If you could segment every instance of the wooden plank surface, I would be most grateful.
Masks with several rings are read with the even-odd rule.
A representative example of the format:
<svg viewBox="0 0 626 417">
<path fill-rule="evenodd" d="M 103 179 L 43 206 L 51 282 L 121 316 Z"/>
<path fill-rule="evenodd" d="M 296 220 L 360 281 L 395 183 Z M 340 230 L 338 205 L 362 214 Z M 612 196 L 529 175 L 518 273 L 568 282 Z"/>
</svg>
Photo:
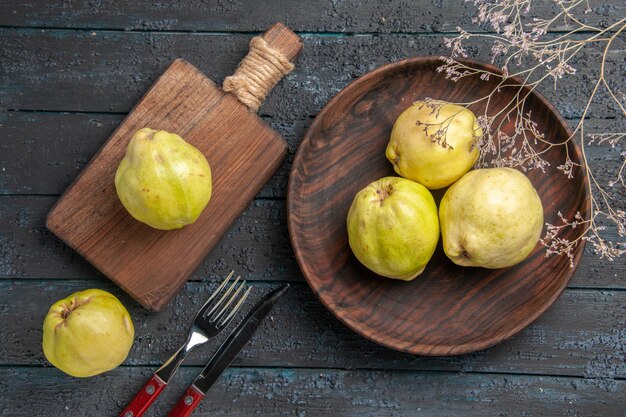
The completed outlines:
<svg viewBox="0 0 626 417">
<path fill-rule="evenodd" d="M 193 416 L 291 416 L 304 417 L 308 416 L 435 417 L 457 417 L 546 416 L 623 417 L 623 411 L 626 407 L 626 397 L 620 395 L 626 388 L 626 381 L 614 381 L 610 387 L 604 388 L 583 380 L 544 376 L 407 372 L 330 370 L 324 371 L 309 369 L 296 370 L 280 368 L 232 368 L 227 370 L 200 405 Z M 152 368 L 134 367 L 119 368 L 106 375 L 86 380 L 78 387 L 70 380 L 61 376 L 53 369 L 41 369 L 9 367 L 0 369 L 0 380 L 13 382 L 0 386 L 0 394 L 5 398 L 11 398 L 12 407 L 0 405 L 0 416 L 19 417 L 62 415 L 78 415 L 88 417 L 99 417 L 116 414 L 150 375 Z M 158 399 L 150 415 L 165 415 L 201 368 L 186 367 L 176 376 L 177 384 L 168 388 Z"/>
<path fill-rule="evenodd" d="M 82 258 L 52 235 L 45 227 L 45 216 L 56 200 L 57 196 L 0 196 L 0 279 L 87 279 L 103 277 Z M 286 225 L 285 200 L 259 199 L 252 203 L 211 253 L 204 260 L 190 279 L 198 281 L 219 280 L 233 268 L 245 273 L 247 279 L 260 280 L 303 281 L 302 276 L 293 255 Z M 599 259 L 588 246 L 581 263 L 570 283 L 570 288 L 583 287 L 626 289 L 626 264 L 621 261 L 609 262 Z"/>
<path fill-rule="evenodd" d="M 0 166 L 3 174 L 0 178 L 0 194 L 21 194 L 58 195 L 65 190 L 123 119 L 125 115 L 101 113 L 22 112 L 0 113 Z M 259 197 L 284 198 L 291 163 L 297 147 L 313 119 L 308 117 L 289 120 L 265 116 L 263 120 L 286 140 L 288 147 L 288 156 L 277 172 L 259 193 Z M 599 162 L 594 165 L 596 174 L 601 181 L 607 182 L 618 167 L 621 157 L 617 150 L 608 146 L 596 146 L 588 147 L 590 160 Z M 626 121 L 622 119 L 591 119 L 586 122 L 586 128 L 588 132 L 623 131 L 626 127 Z M 579 119 L 569 119 L 569 125 L 574 128 Z M 15 158 L 14 155 L 28 155 L 24 158 Z"/>
<path fill-rule="evenodd" d="M 255 297 L 286 280 L 295 283 L 288 296 L 227 373 L 196 415 L 385 416 L 624 416 L 626 269 L 623 259 L 612 263 L 597 259 L 590 247 L 565 293 L 545 315 L 513 339 L 488 350 L 460 357 L 422 358 L 391 351 L 364 340 L 340 324 L 314 297 L 304 282 L 292 254 L 285 223 L 284 195 L 291 157 L 313 117 L 328 100 L 352 80 L 382 64 L 414 55 L 446 54 L 442 38 L 459 26 L 482 30 L 471 23 L 474 6 L 454 0 L 389 1 L 356 0 L 300 2 L 266 1 L 261 8 L 254 0 L 177 2 L 58 0 L 44 2 L 6 0 L 0 3 L 0 323 L 0 416 L 115 415 L 184 335 L 189 319 L 214 283 L 232 267 L 242 271 L 260 288 Z M 295 72 L 280 84 L 261 109 L 264 120 L 288 140 L 290 155 L 279 171 L 205 261 L 168 310 L 157 315 L 149 314 L 44 228 L 45 213 L 155 79 L 175 57 L 187 58 L 215 81 L 221 81 L 244 56 L 251 33 L 261 31 L 279 18 L 303 34 L 306 45 Z M 137 327 L 137 341 L 125 366 L 93 379 L 73 380 L 46 364 L 40 348 L 42 318 L 51 303 L 71 292 L 92 287 L 113 291 L 128 306 Z M 576 76 L 564 78 L 558 90 L 541 89 L 573 126 L 581 112 L 583 97 L 595 75 L 585 63 L 597 58 L 587 53 Z M 211 348 L 196 352 L 152 414 L 163 415 L 199 370 Z M 593 0 L 585 21 L 594 24 L 625 14 L 626 2 Z M 620 157 L 621 148 L 592 147 L 589 152 L 601 179 L 607 179 Z M 588 124 L 596 129 L 625 130 L 624 119 L 612 119 L 601 96 Z M 610 74 L 625 73 L 624 40 L 619 39 L 609 57 Z M 535 15 L 543 18 L 555 6 L 550 2 L 534 3 Z M 471 55 L 485 59 L 489 55 L 484 45 L 473 45 Z"/>
<path fill-rule="evenodd" d="M 249 34 L 222 34 L 154 33 L 21 29 L 0 29 L 0 59 L 3 63 L 4 72 L 0 79 L 7 88 L 0 90 L 0 100 L 7 109 L 107 112 L 128 112 L 153 82 L 176 57 L 184 58 L 196 66 L 211 79 L 218 83 L 230 73 L 247 51 Z M 387 35 L 323 36 L 309 34 L 302 36 L 305 44 L 296 69 L 276 87 L 260 110 L 260 114 L 289 120 L 316 114 L 327 101 L 352 80 L 386 63 L 417 55 L 439 55 L 446 53 L 442 36 Z M 568 86 L 554 91 L 548 85 L 540 91 L 552 101 L 564 117 L 573 118 L 582 115 L 586 96 L 594 86 L 587 80 L 596 76 L 592 66 L 572 60 L 579 73 L 564 79 Z M 626 71 L 622 52 L 626 41 L 618 40 L 608 55 L 607 72 L 617 75 Z M 588 117 L 598 118 L 615 117 L 615 111 L 602 104 L 607 96 L 601 92 L 596 105 L 591 107 Z M 469 57 L 490 61 L 490 48 L 479 41 L 468 45 Z M 599 60 L 600 54 L 590 50 L 583 59 Z"/>
<path fill-rule="evenodd" d="M 45 215 L 56 201 L 57 197 L 23 196 L 1 196 L 0 201 L 0 278 L 40 279 L 55 278 L 101 279 L 102 275 L 79 255 L 64 244 L 44 227 Z M 247 279 L 260 280 L 302 280 L 291 250 L 285 220 L 284 201 L 258 200 L 252 203 L 246 214 L 239 218 L 214 250 L 202 263 L 192 276 L 192 280 L 221 280 L 232 268 L 245 275 Z"/>
<path fill-rule="evenodd" d="M 85 166 L 123 119 L 126 115 L 101 113 L 97 114 L 46 112 L 0 112 L 0 167 L 4 170 L 0 180 L 0 194 L 42 194 L 56 195 L 61 194 L 70 184 Z M 265 116 L 264 122 L 279 133 L 288 144 L 288 156 L 277 172 L 263 188 L 258 195 L 262 197 L 284 197 L 290 168 L 290 162 L 301 138 L 313 119 L 281 120 Z M 29 155 L 24 158 L 15 158 L 14 155 Z"/>
<path fill-rule="evenodd" d="M 487 350 L 468 355 L 448 357 L 418 357 L 386 349 L 362 338 L 342 325 L 317 301 L 305 283 L 298 283 L 292 287 L 235 362 L 238 367 L 273 367 L 413 370 L 544 374 L 585 378 L 598 384 L 606 384 L 617 378 L 626 378 L 626 351 L 622 342 L 626 336 L 626 291 L 568 290 L 536 323 L 508 341 Z M 136 328 L 137 339 L 126 364 L 134 366 L 158 366 L 175 351 L 185 336 L 193 312 L 217 284 L 188 283 L 169 309 L 155 317 L 133 302 L 110 283 L 71 281 L 66 282 L 2 281 L 0 285 L 0 302 L 4 307 L 0 314 L 0 320 L 5 323 L 0 351 L 0 366 L 33 366 L 46 364 L 41 351 L 41 319 L 52 302 L 91 285 L 113 292 L 128 306 Z M 219 339 L 190 357 L 186 365 L 202 365 L 210 353 L 226 335 L 222 335 Z M 257 282 L 251 298 L 256 300 L 276 285 L 272 283 Z"/>
<path fill-rule="evenodd" d="M 152 2 L 148 0 L 137 1 L 129 0 L 94 3 L 88 0 L 60 0 L 41 2 L 33 1 L 7 0 L 0 5 L 0 25 L 50 27 L 107 28 L 158 31 L 166 30 L 209 31 L 261 31 L 276 21 L 283 21 L 295 30 L 319 32 L 438 32 L 455 31 L 457 26 L 479 30 L 471 21 L 475 9 L 469 4 L 455 0 L 440 0 L 413 4 L 402 0 L 354 0 L 332 1 L 317 0 L 298 2 L 283 0 L 264 2 L 263 7 L 255 7 L 259 4 L 254 0 L 203 1 L 199 0 L 187 1 L 183 5 L 173 2 Z M 611 15 L 624 15 L 626 4 L 618 1 L 611 5 L 601 0 L 589 0 L 591 12 L 585 15 L 585 23 L 597 24 Z M 544 17 L 556 9 L 556 5 L 548 1 L 534 3 L 530 17 Z M 566 29 L 560 20 L 555 23 L 555 30 Z"/>
</svg>

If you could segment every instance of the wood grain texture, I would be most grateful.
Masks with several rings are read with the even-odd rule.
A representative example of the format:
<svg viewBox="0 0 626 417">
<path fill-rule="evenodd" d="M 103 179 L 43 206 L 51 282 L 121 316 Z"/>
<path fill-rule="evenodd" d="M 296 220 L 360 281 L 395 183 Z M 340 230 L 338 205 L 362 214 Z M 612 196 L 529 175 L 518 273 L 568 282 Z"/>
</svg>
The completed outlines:
<svg viewBox="0 0 626 417">
<path fill-rule="evenodd" d="M 216 83 L 228 76 L 247 51 L 250 34 L 178 34 L 124 32 L 20 29 L 16 30 L 0 29 L 0 60 L 3 64 L 4 74 L 0 73 L 0 81 L 8 87 L 0 90 L 0 108 L 16 109 L 97 112 L 128 112 L 152 83 L 175 58 L 181 57 L 191 62 Z M 321 107 L 352 80 L 382 65 L 414 56 L 447 54 L 442 36 L 391 35 L 385 36 L 330 36 L 303 34 L 304 47 L 296 69 L 277 86 L 260 109 L 260 114 L 288 120 L 317 114 Z M 567 86 L 554 90 L 547 84 L 541 90 L 565 118 L 579 118 L 586 103 L 585 97 L 593 87 L 589 80 L 597 79 L 597 70 L 584 62 L 600 59 L 599 52 L 590 50 L 581 58 L 570 61 L 577 69 L 577 75 L 567 78 Z M 607 57 L 607 71 L 615 81 L 626 71 L 626 63 L 623 59 L 626 40 L 617 39 Z M 593 118 L 615 117 L 615 110 L 605 105 L 607 96 L 600 92 L 597 102 L 592 105 L 587 116 Z M 490 62 L 490 48 L 484 42 L 468 43 L 468 52 L 471 58 Z"/>
<path fill-rule="evenodd" d="M 263 415 L 275 417 L 298 416 L 444 417 L 499 417 L 503 416 L 536 417 L 544 416 L 559 417 L 623 417 L 626 401 L 622 394 L 626 388 L 626 381 L 615 381 L 612 389 L 604 389 L 584 380 L 546 376 L 408 372 L 321 370 L 308 369 L 230 368 L 222 375 L 195 412 L 193 416 L 232 416 L 245 417 Z M 11 399 L 11 406 L 0 406 L 0 417 L 19 417 L 71 415 L 98 417 L 116 414 L 150 375 L 151 369 L 141 367 L 119 368 L 105 375 L 87 379 L 70 379 L 55 369 L 40 369 L 7 367 L 0 369 L 0 380 L 13 382 L 0 385 L 2 397 Z M 167 388 L 155 404 L 152 415 L 164 416 L 202 368 L 185 366 L 175 378 L 179 383 Z"/>
<path fill-rule="evenodd" d="M 256 199 L 235 222 L 219 243 L 189 278 L 195 281 L 219 281 L 233 268 L 246 274 L 246 279 L 253 280 L 302 282 L 303 278 L 292 251 L 287 230 L 285 200 Z M 0 196 L 0 279 L 29 279 L 35 281 L 39 279 L 103 279 L 102 275 L 82 257 L 64 244 L 45 228 L 45 216 L 57 199 L 53 196 Z M 626 289 L 626 262 L 605 262 L 588 246 L 581 262 L 569 284 L 570 288 Z M 619 238 L 615 232 L 608 235 L 613 239 Z"/>
<path fill-rule="evenodd" d="M 593 287 L 598 289 L 567 290 L 545 314 L 513 339 L 474 354 L 449 357 L 420 357 L 384 348 L 357 335 L 334 318 L 308 289 L 293 257 L 286 229 L 284 199 L 290 157 L 258 195 L 272 199 L 255 201 L 209 255 L 165 312 L 151 315 L 44 228 L 44 219 L 55 198 L 43 196 L 13 196 L 5 194 L 59 194 L 84 166 L 151 84 L 177 56 L 187 59 L 217 83 L 230 73 L 247 51 L 251 31 L 260 31 L 280 17 L 295 30 L 321 32 L 303 34 L 306 46 L 295 71 L 278 85 L 259 111 L 266 121 L 286 139 L 292 153 L 315 115 L 324 104 L 353 79 L 383 64 L 411 56 L 447 54 L 440 31 L 454 31 L 457 25 L 470 28 L 473 5 L 452 0 L 422 0 L 409 4 L 404 0 L 314 0 L 306 2 L 235 0 L 170 2 L 77 0 L 37 2 L 8 0 L 0 4 L 0 53 L 0 195 L 0 250 L 0 359 L 0 416 L 115 415 L 184 336 L 188 320 L 227 268 L 240 269 L 263 290 L 285 280 L 295 282 L 283 307 L 237 358 L 238 369 L 229 370 L 215 390 L 215 402 L 206 401 L 196 415 L 383 416 L 411 417 L 474 416 L 622 416 L 624 408 L 624 292 L 601 288 L 626 289 L 626 263 L 600 261 L 589 245 L 569 288 Z M 40 348 L 41 322 L 49 304 L 72 292 L 92 287 L 102 288 L 120 296 L 138 326 L 136 344 L 127 363 L 110 374 L 88 380 L 70 380 L 44 362 Z M 587 64 L 597 58 L 590 53 L 577 65 L 578 75 L 562 79 L 556 92 L 547 86 L 542 91 L 566 118 L 580 116 L 581 103 L 595 75 Z M 153 414 L 164 415 L 201 368 L 185 368 Z M 583 16 L 593 23 L 623 14 L 624 2 L 591 0 L 592 12 Z M 621 149 L 589 147 L 602 180 L 607 180 Z M 624 74 L 624 43 L 619 40 L 609 58 L 612 74 Z M 601 101 L 591 111 L 599 129 L 619 120 L 599 120 L 616 114 Z M 209 347 L 190 356 L 190 364 L 202 366 L 212 351 Z M 471 45 L 470 54 L 477 59 L 487 60 L 487 45 Z M 532 3 L 544 18 L 553 2 Z M 74 30 L 41 30 L 43 26 L 82 28 Z M 389 35 L 397 30 L 408 35 Z"/>
<path fill-rule="evenodd" d="M 349 248 L 346 227 L 346 216 L 355 194 L 371 182 L 395 173 L 384 155 L 393 123 L 400 113 L 415 101 L 428 97 L 453 102 L 469 102 L 487 95 L 498 85 L 498 80 L 484 81 L 475 75 L 455 84 L 435 69 L 441 64 L 437 56 L 405 60 L 383 67 L 355 81 L 329 102 L 317 117 L 300 145 L 292 166 L 287 199 L 289 229 L 295 254 L 306 279 L 324 304 L 343 322 L 363 336 L 389 347 L 414 354 L 429 355 L 462 354 L 486 348 L 510 337 L 532 322 L 551 305 L 566 286 L 574 271 L 565 257 L 545 257 L 545 250 L 540 244 L 525 261 L 509 269 L 460 268 L 447 259 L 439 245 L 425 272 L 411 282 L 384 279 L 369 271 L 356 260 Z M 568 149 L 557 147 L 547 150 L 543 157 L 552 164 L 545 174 L 534 170 L 527 173 L 542 201 L 546 223 L 557 224 L 559 210 L 567 218 L 573 218 L 578 211 L 586 219 L 590 210 L 586 178 L 578 168 L 571 181 L 555 168 L 565 161 L 567 151 L 576 164 L 582 164 L 580 150 L 570 142 Z M 560 143 L 572 134 L 566 123 L 542 97 L 530 94 L 526 102 L 540 131 L 545 132 L 547 143 Z M 500 88 L 500 93 L 492 98 L 491 109 L 501 109 L 512 101 L 517 88 Z M 514 135 L 515 128 L 511 120 L 500 128 L 508 135 Z M 583 252 L 583 244 L 574 250 L 574 265 L 578 265 Z M 574 240 L 577 230 L 567 230 L 561 237 Z M 484 104 L 472 108 L 477 115 L 484 113 Z M 443 195 L 443 189 L 433 193 L 438 201 Z M 489 71 L 498 71 L 494 66 L 487 66 Z"/>
<path fill-rule="evenodd" d="M 537 374 L 580 377 L 600 386 L 610 386 L 614 378 L 626 378 L 626 348 L 622 342 L 626 336 L 626 291 L 566 290 L 553 307 L 533 324 L 508 341 L 483 351 L 461 356 L 435 357 L 419 357 L 388 349 L 362 338 L 342 324 L 320 304 L 303 281 L 293 286 L 235 361 L 236 366 L 251 367 L 371 369 L 513 373 Z M 149 313 L 108 281 L 26 281 L 0 282 L 0 302 L 4 307 L 0 312 L 0 319 L 4 324 L 0 341 L 0 366 L 20 365 L 37 366 L 46 364 L 40 345 L 42 334 L 41 321 L 51 303 L 74 292 L 94 287 L 112 292 L 127 306 L 135 324 L 136 341 L 125 364 L 131 366 L 152 366 L 156 368 L 174 352 L 185 338 L 194 313 L 218 283 L 187 283 L 183 291 L 173 300 L 172 307 L 157 315 Z M 226 332 L 215 340 L 197 350 L 184 364 L 204 366 L 207 358 L 227 336 Z M 278 284 L 274 283 L 255 282 L 250 301 L 255 302 Z"/>
<path fill-rule="evenodd" d="M 49 213 L 46 224 L 49 229 L 147 308 L 158 311 L 163 309 L 221 237 L 279 166 L 286 154 L 286 145 L 282 138 L 231 94 L 226 94 L 191 64 L 179 59 L 175 61 L 150 89 L 72 184 Z M 117 197 L 113 180 L 118 166 L 126 151 L 126 147 L 134 132 L 146 126 L 178 133 L 206 156 L 212 169 L 213 193 L 210 203 L 195 223 L 176 231 L 161 231 L 134 220 L 124 208 Z M 266 32 L 268 44 L 283 52 L 293 60 L 302 44 L 298 37 L 282 25 L 276 25 Z"/>
<path fill-rule="evenodd" d="M 3 170 L 0 179 L 0 195 L 15 194 L 59 195 L 65 190 L 120 123 L 126 115 L 101 113 L 97 114 L 46 112 L 17 112 L 0 113 L 0 166 Z M 258 194 L 259 198 L 284 198 L 286 194 L 286 187 L 292 160 L 298 145 L 312 122 L 312 118 L 298 118 L 291 120 L 266 116 L 261 118 L 284 138 L 288 145 L 288 154 L 280 168 Z M 603 184 L 609 182 L 621 163 L 621 157 L 617 149 L 606 146 L 591 146 L 585 150 L 593 164 L 594 174 Z M 621 131 L 626 130 L 626 119 L 588 119 L 585 123 L 586 132 Z M 574 127 L 579 119 L 568 120 L 570 127 Z M 28 155 L 24 158 L 15 158 L 15 155 Z"/>
<path fill-rule="evenodd" d="M 67 188 L 124 118 L 122 114 L 49 113 L 23 112 L 12 112 L 0 113 L 0 167 L 4 170 L 0 176 L 0 194 L 22 194 L 59 195 Z M 283 120 L 266 116 L 261 119 L 281 135 L 288 145 L 288 154 L 278 170 L 264 186 L 257 196 L 261 197 L 280 197 L 284 199 L 291 161 L 299 142 L 310 125 L 312 119 Z M 15 158 L 15 155 L 28 155 L 24 158 Z"/>
<path fill-rule="evenodd" d="M 232 268 L 246 275 L 246 279 L 259 280 L 302 280 L 301 276 L 290 247 L 288 234 L 285 222 L 286 215 L 283 201 L 255 200 L 235 222 L 211 253 L 205 258 L 190 278 L 194 280 L 211 281 L 220 281 Z M 46 214 L 54 204 L 56 197 L 0 197 L 0 278 L 41 279 L 51 278 L 62 279 L 72 278 L 85 279 L 103 279 L 102 275 L 83 258 L 48 231 L 44 224 Z"/>
<path fill-rule="evenodd" d="M 95 4 L 88 0 L 59 0 L 40 2 L 33 0 L 6 0 L 0 4 L 0 25 L 21 26 L 81 28 L 109 28 L 129 30 L 163 31 L 172 30 L 200 31 L 204 30 L 237 32 L 246 31 L 261 31 L 278 19 L 285 22 L 294 30 L 321 32 L 378 32 L 382 33 L 403 32 L 454 32 L 460 24 L 467 30 L 480 31 L 485 29 L 471 22 L 475 10 L 470 4 L 453 0 L 424 1 L 420 4 L 412 4 L 402 0 L 346 0 L 338 1 L 316 0 L 287 2 L 283 1 L 266 1 L 261 8 L 256 0 L 234 0 L 218 1 L 188 0 L 182 5 L 177 3 L 127 0 L 108 1 Z M 591 12 L 584 14 L 584 23 L 596 25 L 612 16 L 624 16 L 626 5 L 618 1 L 608 3 L 601 0 L 589 0 Z M 539 2 L 534 4 L 528 18 L 550 16 L 558 7 L 550 2 Z M 552 30 L 563 30 L 567 28 L 559 19 Z"/>
</svg>

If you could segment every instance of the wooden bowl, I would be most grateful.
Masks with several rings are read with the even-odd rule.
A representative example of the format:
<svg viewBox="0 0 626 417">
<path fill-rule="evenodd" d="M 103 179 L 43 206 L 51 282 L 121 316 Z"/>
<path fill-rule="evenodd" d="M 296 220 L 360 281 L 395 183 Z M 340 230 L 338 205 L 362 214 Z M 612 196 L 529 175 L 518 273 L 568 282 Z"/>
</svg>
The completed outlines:
<svg viewBox="0 0 626 417">
<path fill-rule="evenodd" d="M 289 230 L 295 255 L 309 284 L 325 306 L 345 324 L 366 338 L 393 349 L 421 355 L 457 355 L 483 349 L 509 338 L 538 318 L 564 290 L 574 271 L 566 256 L 546 256 L 544 247 L 539 244 L 525 261 L 508 269 L 463 268 L 452 263 L 443 253 L 441 242 L 423 274 L 409 282 L 383 278 L 369 271 L 354 257 L 348 244 L 346 225 L 347 212 L 357 192 L 371 182 L 385 176 L 396 175 L 384 154 L 394 121 L 414 101 L 428 97 L 453 102 L 467 102 L 488 95 L 497 83 L 496 76 L 485 82 L 476 76 L 452 82 L 436 71 L 441 62 L 436 56 L 409 59 L 381 67 L 351 83 L 329 102 L 317 116 L 298 149 L 290 176 L 287 201 Z M 569 179 L 555 168 L 564 162 L 566 149 L 562 146 L 550 148 L 544 156 L 551 164 L 544 173 L 537 170 L 526 172 L 542 199 L 546 223 L 559 224 L 558 210 L 569 220 L 579 211 L 586 219 L 589 214 L 588 184 L 581 168 L 574 169 L 574 179 Z M 567 124 L 548 101 L 537 93 L 530 93 L 527 103 L 532 111 L 532 118 L 550 142 L 560 142 L 572 134 Z M 492 109 L 508 104 L 517 88 L 502 89 L 492 103 Z M 580 149 L 570 142 L 567 152 L 575 163 L 582 164 Z M 582 243 L 574 251 L 574 267 L 579 263 L 583 250 Z M 580 230 L 563 230 L 562 237 L 572 239 Z M 494 66 L 468 61 L 472 65 L 498 72 Z M 510 122 L 502 128 L 511 134 L 514 130 Z M 434 192 L 437 202 L 446 190 Z M 476 113 L 485 109 L 478 106 L 472 108 Z"/>
</svg>

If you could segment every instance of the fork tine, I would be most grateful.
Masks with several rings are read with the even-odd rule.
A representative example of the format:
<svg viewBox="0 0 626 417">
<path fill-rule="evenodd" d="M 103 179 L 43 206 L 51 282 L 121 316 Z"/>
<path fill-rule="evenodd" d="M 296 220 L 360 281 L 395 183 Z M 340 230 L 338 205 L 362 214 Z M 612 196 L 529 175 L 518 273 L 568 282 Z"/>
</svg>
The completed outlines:
<svg viewBox="0 0 626 417">
<path fill-rule="evenodd" d="M 218 324 L 219 327 L 226 327 L 235 316 L 244 303 L 252 289 L 252 287 L 249 287 L 241 297 L 237 303 L 226 317 L 219 323 Z"/>
<path fill-rule="evenodd" d="M 218 309 L 227 298 L 239 281 L 241 277 L 237 275 L 237 277 L 229 286 L 226 290 L 221 296 L 218 301 L 214 303 L 207 313 L 204 314 L 204 317 L 212 317 L 217 309 Z"/>
<path fill-rule="evenodd" d="M 237 297 L 246 283 L 246 281 L 245 280 L 240 283 L 235 292 L 231 295 L 226 303 L 221 307 L 219 311 L 212 315 L 210 322 L 214 322 L 218 320 L 224 313 Z"/>
<path fill-rule="evenodd" d="M 200 309 L 195 317 L 199 317 L 203 316 L 206 311 L 209 307 L 211 303 L 222 290 L 227 283 L 229 282 L 232 277 L 234 273 L 235 272 L 231 270 L 231 271 L 228 275 L 220 284 L 217 289 L 213 291 L 213 292 Z"/>
</svg>

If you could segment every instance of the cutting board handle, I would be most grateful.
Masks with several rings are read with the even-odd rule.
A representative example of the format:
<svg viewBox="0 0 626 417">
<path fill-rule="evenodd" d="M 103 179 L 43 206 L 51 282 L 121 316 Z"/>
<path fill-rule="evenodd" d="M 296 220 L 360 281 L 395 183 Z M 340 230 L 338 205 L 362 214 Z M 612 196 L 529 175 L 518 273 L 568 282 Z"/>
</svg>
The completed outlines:
<svg viewBox="0 0 626 417">
<path fill-rule="evenodd" d="M 251 40 L 249 53 L 240 63 L 235 73 L 224 80 L 223 87 L 224 91 L 233 93 L 241 102 L 256 112 L 266 96 L 277 83 L 294 68 L 293 62 L 301 50 L 303 43 L 300 37 L 282 23 L 276 23 L 261 36 L 256 37 Z"/>
</svg>

